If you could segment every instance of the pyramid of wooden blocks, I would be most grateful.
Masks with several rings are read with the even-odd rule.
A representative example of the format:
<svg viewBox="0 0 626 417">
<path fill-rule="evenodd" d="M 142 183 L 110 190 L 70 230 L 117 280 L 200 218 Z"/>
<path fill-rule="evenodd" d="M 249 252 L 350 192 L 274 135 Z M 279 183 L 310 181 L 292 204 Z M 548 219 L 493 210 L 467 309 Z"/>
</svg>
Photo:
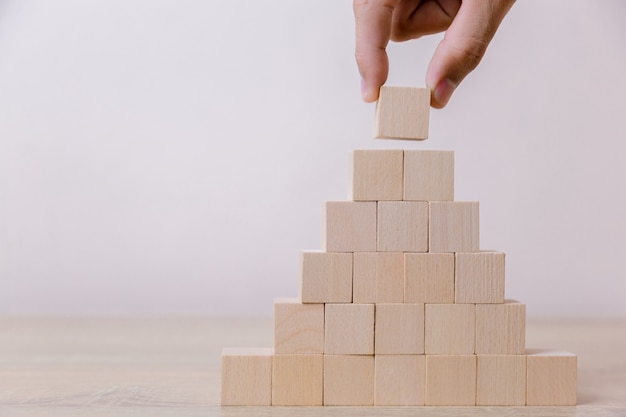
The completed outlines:
<svg viewBox="0 0 626 417">
<path fill-rule="evenodd" d="M 325 250 L 301 253 L 301 297 L 274 300 L 274 349 L 224 349 L 222 359 L 222 405 L 475 406 L 574 405 L 576 401 L 577 357 L 569 352 L 525 348 L 526 305 L 505 297 L 505 253 L 479 250 L 479 202 L 454 201 L 454 153 L 449 151 L 354 150 L 351 200 L 325 203 Z M 387 108 L 380 102 L 380 131 L 387 132 Z M 381 90 L 381 100 L 400 100 L 395 92 L 386 97 Z"/>
</svg>

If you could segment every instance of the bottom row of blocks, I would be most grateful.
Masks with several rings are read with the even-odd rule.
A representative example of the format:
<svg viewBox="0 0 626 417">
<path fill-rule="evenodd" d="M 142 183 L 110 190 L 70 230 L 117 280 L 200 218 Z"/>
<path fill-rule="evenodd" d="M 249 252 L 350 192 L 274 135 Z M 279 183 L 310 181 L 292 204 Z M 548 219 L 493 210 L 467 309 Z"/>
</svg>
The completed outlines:
<svg viewBox="0 0 626 417">
<path fill-rule="evenodd" d="M 463 405 L 576 405 L 577 357 L 572 353 L 542 350 L 529 350 L 523 355 L 365 355 L 273 354 L 273 349 L 224 349 L 222 357 L 222 405 Z"/>
</svg>

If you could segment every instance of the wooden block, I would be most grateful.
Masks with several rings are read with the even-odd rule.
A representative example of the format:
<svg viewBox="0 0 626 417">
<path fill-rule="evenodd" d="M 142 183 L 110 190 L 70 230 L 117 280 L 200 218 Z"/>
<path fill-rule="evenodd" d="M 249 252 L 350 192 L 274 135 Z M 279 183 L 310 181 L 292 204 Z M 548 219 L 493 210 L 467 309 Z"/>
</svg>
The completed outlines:
<svg viewBox="0 0 626 417">
<path fill-rule="evenodd" d="M 426 355 L 426 384 L 425 405 L 429 406 L 434 405 L 454 406 L 469 405 L 475 405 L 476 397 L 476 355 Z"/>
<path fill-rule="evenodd" d="M 354 254 L 353 277 L 353 303 L 402 303 L 404 300 L 404 254 L 397 252 L 360 252 Z"/>
<path fill-rule="evenodd" d="M 491 405 L 514 406 L 522 406 L 526 404 L 526 355 L 477 355 L 477 386 L 476 405 L 481 406 Z"/>
<path fill-rule="evenodd" d="M 454 302 L 455 278 L 455 257 L 453 253 L 405 253 L 405 277 L 404 282 L 405 288 L 404 292 L 405 302 L 410 303 L 432 303 L 441 304 Z"/>
<path fill-rule="evenodd" d="M 272 348 L 226 348 L 222 350 L 221 367 L 221 405 L 271 405 L 272 389 Z"/>
<path fill-rule="evenodd" d="M 377 202 L 363 202 L 335 201 L 337 202 L 326 202 L 325 233 L 325 251 L 330 252 L 361 252 L 376 251 L 376 244 Z"/>
<path fill-rule="evenodd" d="M 324 304 L 301 304 L 297 298 L 282 298 L 274 300 L 274 350 L 276 354 L 296 354 L 315 353 L 322 354 L 324 350 L 324 334 L 325 330 L 324 325 Z"/>
<path fill-rule="evenodd" d="M 479 250 L 479 202 L 458 202 L 429 202 L 429 252 L 475 252 Z"/>
<path fill-rule="evenodd" d="M 476 345 L 475 350 L 477 354 L 523 354 L 525 350 L 526 306 L 515 300 L 506 300 L 505 304 L 480 304 L 476 305 Z"/>
<path fill-rule="evenodd" d="M 425 355 L 377 355 L 375 357 L 375 382 L 374 405 L 407 406 L 415 406 L 424 405 L 426 374 Z"/>
<path fill-rule="evenodd" d="M 577 358 L 574 353 L 552 350 L 531 349 L 527 351 L 527 406 L 543 406 L 576 405 L 577 377 Z"/>
<path fill-rule="evenodd" d="M 424 304 L 376 304 L 375 335 L 375 354 L 424 354 Z"/>
<path fill-rule="evenodd" d="M 454 201 L 454 151 L 406 150 L 404 153 L 404 184 L 403 199 L 413 201 Z"/>
<path fill-rule="evenodd" d="M 353 253 L 335 253 L 311 251 L 302 253 L 301 264 L 301 301 L 304 303 L 324 303 L 328 302 L 339 303 L 344 302 L 349 304 L 352 300 L 352 279 Z"/>
<path fill-rule="evenodd" d="M 375 367 L 374 356 L 368 355 L 324 355 L 324 405 L 337 405 L 371 406 L 374 402 L 374 371 Z"/>
<path fill-rule="evenodd" d="M 323 355 L 314 355 L 304 354 L 296 355 L 288 354 L 286 355 L 274 355 L 272 365 L 272 405 L 286 405 L 321 406 L 323 403 Z"/>
<path fill-rule="evenodd" d="M 382 201 L 378 203 L 378 251 L 405 252 L 428 252 L 428 203 L 424 202 L 392 201 Z"/>
<path fill-rule="evenodd" d="M 455 303 L 503 303 L 505 290 L 505 254 L 501 252 L 486 252 L 460 253 L 456 253 L 455 268 Z"/>
<path fill-rule="evenodd" d="M 476 306 L 473 304 L 425 304 L 425 353 L 439 355 L 452 355 L 456 354 L 460 355 L 473 354 L 475 341 L 475 318 Z"/>
<path fill-rule="evenodd" d="M 430 90 L 426 88 L 394 87 L 383 86 L 380 90 L 379 97 L 376 107 L 376 115 L 375 138 L 414 139 L 419 140 L 428 139 L 430 105 Z"/>
<path fill-rule="evenodd" d="M 375 309 L 374 304 L 327 304 L 325 307 L 325 354 L 369 355 L 374 353 L 374 327 Z"/>
<path fill-rule="evenodd" d="M 400 150 L 354 150 L 352 156 L 353 167 L 352 178 L 352 193 L 351 198 L 355 201 L 403 200 L 403 181 L 404 151 Z"/>
</svg>

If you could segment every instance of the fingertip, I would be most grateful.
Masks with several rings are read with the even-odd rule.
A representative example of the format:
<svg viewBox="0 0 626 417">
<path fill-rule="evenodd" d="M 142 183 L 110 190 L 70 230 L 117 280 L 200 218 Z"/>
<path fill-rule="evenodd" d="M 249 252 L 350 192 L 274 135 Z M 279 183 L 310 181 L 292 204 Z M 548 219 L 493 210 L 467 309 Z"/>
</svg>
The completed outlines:
<svg viewBox="0 0 626 417">
<path fill-rule="evenodd" d="M 428 86 L 431 90 L 431 106 L 438 109 L 444 108 L 446 106 L 458 85 L 448 78 L 444 78 L 435 83 L 434 82 L 434 86 Z"/>
<path fill-rule="evenodd" d="M 370 103 L 375 102 L 378 98 L 379 93 L 379 89 L 366 82 L 365 79 L 361 79 L 361 93 L 363 101 Z"/>
</svg>

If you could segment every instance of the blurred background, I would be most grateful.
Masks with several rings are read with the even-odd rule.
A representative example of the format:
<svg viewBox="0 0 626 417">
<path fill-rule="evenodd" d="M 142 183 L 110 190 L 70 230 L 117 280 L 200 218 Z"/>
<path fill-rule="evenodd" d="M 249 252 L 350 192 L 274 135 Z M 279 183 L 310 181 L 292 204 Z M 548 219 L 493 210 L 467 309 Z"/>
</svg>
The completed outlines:
<svg viewBox="0 0 626 417">
<path fill-rule="evenodd" d="M 518 2 L 507 16 L 479 68 L 465 80 L 446 109 L 431 111 L 430 140 L 417 142 L 372 139 L 374 105 L 360 101 L 359 78 L 353 56 L 353 18 L 350 0 L 287 1 L 113 0 L 1 0 L 0 5 L 0 314 L 168 314 L 271 315 L 273 297 L 298 295 L 300 251 L 322 248 L 323 202 L 347 199 L 351 149 L 450 149 L 456 152 L 456 200 L 480 200 L 481 248 L 507 252 L 506 296 L 526 303 L 529 317 L 626 317 L 626 24 L 626 3 L 619 0 L 526 0 Z M 423 86 L 428 62 L 441 35 L 389 46 L 391 69 L 388 85 Z"/>
</svg>

